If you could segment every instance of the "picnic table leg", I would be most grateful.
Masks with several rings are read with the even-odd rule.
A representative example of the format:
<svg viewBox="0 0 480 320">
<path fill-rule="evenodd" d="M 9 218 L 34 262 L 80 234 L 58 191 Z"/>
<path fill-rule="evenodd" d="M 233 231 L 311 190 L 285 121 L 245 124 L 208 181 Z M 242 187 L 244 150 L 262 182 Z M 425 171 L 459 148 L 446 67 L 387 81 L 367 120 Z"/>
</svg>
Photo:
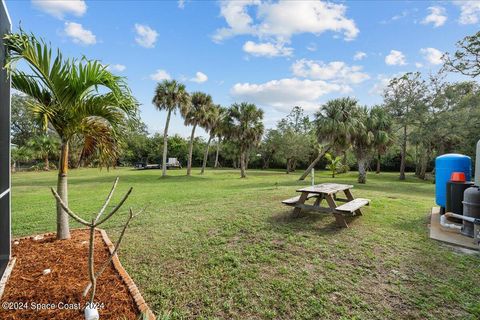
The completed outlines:
<svg viewBox="0 0 480 320">
<path fill-rule="evenodd" d="M 346 196 L 348 201 L 350 201 L 354 200 L 354 198 L 350 190 L 349 189 L 345 189 L 347 190 L 344 190 L 344 192 Z M 362 215 L 362 211 L 361 213 L 360 209 L 356 209 L 358 210 L 355 210 L 355 215 Z"/>
<path fill-rule="evenodd" d="M 325 197 L 329 206 L 331 210 L 333 215 L 335 216 L 336 222 L 339 227 L 343 227 L 348 228 L 348 225 L 342 213 L 336 212 L 335 208 L 337 207 L 332 195 L 326 195 Z"/>
<path fill-rule="evenodd" d="M 324 198 L 324 196 L 325 195 L 321 194 L 316 198 L 316 200 L 314 204 L 316 206 L 320 207 L 321 203 Z"/>
<path fill-rule="evenodd" d="M 302 192 L 302 193 L 297 203 L 298 204 L 304 204 L 307 199 L 309 193 L 307 192 Z M 293 215 L 296 216 L 298 216 L 300 214 L 301 210 L 301 208 L 295 207 L 293 211 Z"/>
</svg>

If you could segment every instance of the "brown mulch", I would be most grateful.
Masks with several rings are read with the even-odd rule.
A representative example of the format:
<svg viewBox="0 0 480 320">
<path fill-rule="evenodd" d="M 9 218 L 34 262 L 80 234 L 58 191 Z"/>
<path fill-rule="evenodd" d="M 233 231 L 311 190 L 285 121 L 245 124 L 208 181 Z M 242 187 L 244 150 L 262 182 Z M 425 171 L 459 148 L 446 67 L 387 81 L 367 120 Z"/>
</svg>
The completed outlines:
<svg viewBox="0 0 480 320">
<path fill-rule="evenodd" d="M 13 255 L 17 259 L 1 300 L 0 319 L 84 319 L 83 309 L 87 301 L 81 294 L 89 281 L 88 272 L 88 230 L 73 230 L 71 240 L 56 240 L 54 235 L 48 236 L 41 240 L 23 239 L 17 245 L 13 245 Z M 94 302 L 99 304 L 100 319 L 137 319 L 139 312 L 132 297 L 122 280 L 111 263 L 97 281 L 97 288 Z M 100 234 L 97 230 L 95 237 L 95 258 L 96 270 L 101 267 L 108 257 L 108 249 Z M 42 275 L 42 270 L 51 269 L 51 273 L 47 275 Z M 80 309 L 59 309 L 68 307 Z"/>
</svg>

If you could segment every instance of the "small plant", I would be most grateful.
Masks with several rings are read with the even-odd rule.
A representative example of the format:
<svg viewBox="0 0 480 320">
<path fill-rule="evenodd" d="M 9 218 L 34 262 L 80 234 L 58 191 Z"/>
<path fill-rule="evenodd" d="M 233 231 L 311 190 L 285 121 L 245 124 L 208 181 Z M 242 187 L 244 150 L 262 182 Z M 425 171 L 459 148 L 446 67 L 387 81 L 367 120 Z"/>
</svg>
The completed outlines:
<svg viewBox="0 0 480 320">
<path fill-rule="evenodd" d="M 95 217 L 91 219 L 91 222 L 88 222 L 73 212 L 62 200 L 54 188 L 51 188 L 52 193 L 61 206 L 71 218 L 89 228 L 89 253 L 88 262 L 90 283 L 86 287 L 82 293 L 85 298 L 90 290 L 89 302 L 85 309 L 85 319 L 99 319 L 98 311 L 94 305 L 94 301 L 97 281 L 98 277 L 102 274 L 111 262 L 118 250 L 127 228 L 132 219 L 145 210 L 145 208 L 135 214 L 131 208 L 129 210 L 129 216 L 123 227 L 123 228 L 113 250 L 106 261 L 97 272 L 95 272 L 94 255 L 94 249 L 95 229 L 108 220 L 120 209 L 129 196 L 133 189 L 132 186 L 127 192 L 116 206 L 102 219 L 100 219 L 102 215 L 105 211 L 112 197 L 118 183 L 119 178 L 117 177 L 108 196 L 107 197 L 102 207 Z"/>
<path fill-rule="evenodd" d="M 329 153 L 326 153 L 325 156 L 328 162 L 326 169 L 330 170 L 332 174 L 332 178 L 335 178 L 335 174 L 340 170 L 342 166 L 341 162 L 342 158 L 339 156 L 335 156 Z"/>
</svg>

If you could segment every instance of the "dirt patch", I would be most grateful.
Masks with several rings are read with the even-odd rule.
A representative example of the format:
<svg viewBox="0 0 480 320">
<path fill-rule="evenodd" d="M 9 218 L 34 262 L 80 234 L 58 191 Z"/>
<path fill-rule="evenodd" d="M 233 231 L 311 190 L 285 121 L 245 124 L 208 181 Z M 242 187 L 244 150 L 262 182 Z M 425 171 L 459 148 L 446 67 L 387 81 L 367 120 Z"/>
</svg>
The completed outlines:
<svg viewBox="0 0 480 320">
<path fill-rule="evenodd" d="M 82 295 L 83 290 L 88 283 L 88 270 L 87 266 L 88 248 L 88 230 L 73 230 L 71 240 L 56 240 L 54 235 L 46 236 L 42 240 L 24 239 L 13 245 L 13 254 L 17 259 L 15 266 L 5 289 L 0 310 L 0 319 L 84 319 L 83 309 L 87 301 Z M 137 319 L 139 312 L 126 285 L 114 268 L 112 263 L 98 279 L 95 302 L 99 304 L 99 311 L 101 319 Z M 108 258 L 108 249 L 101 237 L 100 231 L 95 234 L 95 262 L 98 269 Z M 51 269 L 50 273 L 45 275 L 41 273 L 46 269 Z"/>
</svg>

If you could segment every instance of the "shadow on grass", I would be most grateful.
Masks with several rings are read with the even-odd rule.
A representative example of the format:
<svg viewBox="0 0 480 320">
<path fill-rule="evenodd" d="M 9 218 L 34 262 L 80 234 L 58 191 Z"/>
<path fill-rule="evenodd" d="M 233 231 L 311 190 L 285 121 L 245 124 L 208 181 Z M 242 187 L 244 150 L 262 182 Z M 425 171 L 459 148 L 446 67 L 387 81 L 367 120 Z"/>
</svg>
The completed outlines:
<svg viewBox="0 0 480 320">
<path fill-rule="evenodd" d="M 313 232 L 320 236 L 324 236 L 337 234 L 346 229 L 337 226 L 334 216 L 328 213 L 320 213 L 312 211 L 303 211 L 296 217 L 291 210 L 286 210 L 280 212 L 274 213 L 274 215 L 267 218 L 267 222 L 272 226 L 274 231 L 286 234 L 293 232 Z M 346 217 L 347 224 L 351 223 L 351 222 L 358 217 Z M 320 221 L 321 225 L 317 225 Z"/>
</svg>

